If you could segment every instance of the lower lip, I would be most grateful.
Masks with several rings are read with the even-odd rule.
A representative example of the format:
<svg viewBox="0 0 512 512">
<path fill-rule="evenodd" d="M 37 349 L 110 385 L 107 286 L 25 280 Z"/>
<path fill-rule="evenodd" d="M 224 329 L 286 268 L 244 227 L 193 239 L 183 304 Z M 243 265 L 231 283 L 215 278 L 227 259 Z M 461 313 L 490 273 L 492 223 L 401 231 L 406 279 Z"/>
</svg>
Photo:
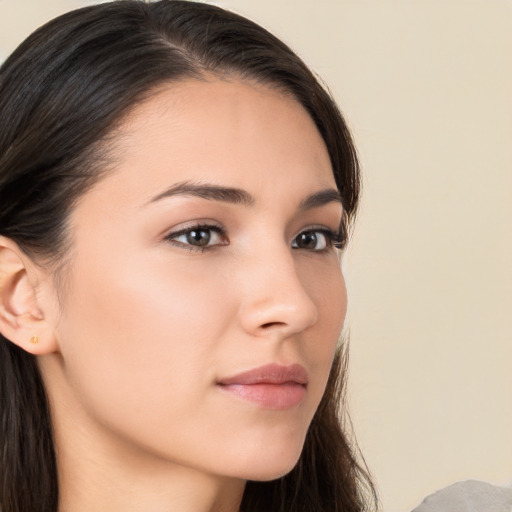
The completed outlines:
<svg viewBox="0 0 512 512">
<path fill-rule="evenodd" d="M 265 383 L 246 385 L 239 384 L 219 385 L 222 390 L 236 397 L 256 404 L 264 408 L 274 410 L 284 410 L 293 408 L 299 405 L 303 400 L 305 396 L 306 390 L 305 386 L 297 383 L 289 382 L 290 383 L 276 384 Z"/>
</svg>

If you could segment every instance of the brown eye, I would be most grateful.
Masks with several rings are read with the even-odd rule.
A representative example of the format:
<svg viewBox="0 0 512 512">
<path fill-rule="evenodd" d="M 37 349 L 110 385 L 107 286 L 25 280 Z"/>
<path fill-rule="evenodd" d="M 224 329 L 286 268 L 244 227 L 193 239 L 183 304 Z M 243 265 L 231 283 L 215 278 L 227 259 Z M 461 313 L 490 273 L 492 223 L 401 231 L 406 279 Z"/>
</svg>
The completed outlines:
<svg viewBox="0 0 512 512">
<path fill-rule="evenodd" d="M 320 251 L 325 249 L 331 245 L 332 240 L 333 236 L 326 232 L 321 230 L 309 230 L 300 233 L 294 240 L 292 244 L 293 248 L 303 249 L 313 251 Z"/>
<path fill-rule="evenodd" d="M 189 232 L 185 234 L 186 240 L 188 244 L 202 247 L 208 245 L 212 237 L 209 229 L 193 229 L 189 231 Z"/>
<path fill-rule="evenodd" d="M 190 249 L 205 249 L 216 246 L 228 245 L 229 241 L 223 230 L 220 227 L 207 225 L 198 225 L 167 234 L 168 235 L 164 238 L 171 243 L 178 246 L 184 246 Z"/>
</svg>

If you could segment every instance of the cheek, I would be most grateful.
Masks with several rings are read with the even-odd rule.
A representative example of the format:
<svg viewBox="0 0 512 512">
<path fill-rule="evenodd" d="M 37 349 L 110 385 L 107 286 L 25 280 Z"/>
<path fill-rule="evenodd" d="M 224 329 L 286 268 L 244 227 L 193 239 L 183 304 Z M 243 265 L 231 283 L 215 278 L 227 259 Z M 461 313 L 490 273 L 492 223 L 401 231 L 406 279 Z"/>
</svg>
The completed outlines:
<svg viewBox="0 0 512 512">
<path fill-rule="evenodd" d="M 317 401 L 319 402 L 323 393 L 329 375 L 333 360 L 345 319 L 347 308 L 347 294 L 345 282 L 337 257 L 335 261 L 330 261 L 327 265 L 301 269 L 304 286 L 317 307 L 318 313 L 318 320 L 314 327 L 314 333 L 307 337 L 307 342 L 302 345 L 305 360 L 311 361 L 311 369 L 319 376 L 318 384 L 315 388 L 314 393 Z"/>
<path fill-rule="evenodd" d="M 153 403 L 156 410 L 171 403 L 176 410 L 186 403 L 181 397 L 187 396 L 187 406 L 201 399 L 194 391 L 214 377 L 210 373 L 218 346 L 214 341 L 220 339 L 230 315 L 226 301 L 219 300 L 219 292 L 222 288 L 222 275 L 188 271 L 177 262 L 171 267 L 164 262 L 154 261 L 150 264 L 128 259 L 124 264 L 118 262 L 106 271 L 104 265 L 81 265 L 62 321 L 60 332 L 62 350 L 72 385 L 84 401 L 104 412 L 119 404 L 119 411 L 125 406 L 150 409 Z"/>
<path fill-rule="evenodd" d="M 318 320 L 314 327 L 325 335 L 325 343 L 320 343 L 321 346 L 331 346 L 336 343 L 344 323 L 347 309 L 347 294 L 345 282 L 341 269 L 336 257 L 333 255 L 332 259 L 325 265 L 314 268 L 302 268 L 301 273 L 303 277 L 302 281 L 306 290 L 316 305 L 318 313 Z"/>
</svg>

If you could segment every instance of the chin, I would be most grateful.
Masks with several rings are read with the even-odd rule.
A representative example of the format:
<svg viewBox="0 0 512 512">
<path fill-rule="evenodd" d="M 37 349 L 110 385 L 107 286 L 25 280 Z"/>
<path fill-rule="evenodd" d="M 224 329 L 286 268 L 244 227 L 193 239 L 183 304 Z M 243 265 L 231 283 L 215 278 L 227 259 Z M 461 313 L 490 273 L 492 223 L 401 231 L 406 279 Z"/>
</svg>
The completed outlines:
<svg viewBox="0 0 512 512">
<path fill-rule="evenodd" d="M 275 480 L 284 476 L 294 469 L 299 459 L 302 449 L 302 444 L 298 449 L 285 453 L 274 453 L 262 450 L 259 457 L 252 458 L 252 462 L 248 457 L 245 461 L 245 467 L 240 472 L 245 480 L 262 481 L 260 482 Z"/>
<path fill-rule="evenodd" d="M 251 472 L 250 476 L 247 480 L 266 482 L 278 479 L 286 475 L 292 471 L 298 462 L 298 457 L 293 463 L 271 467 L 263 468 L 258 472 Z"/>
<path fill-rule="evenodd" d="M 285 467 L 273 468 L 267 469 L 266 471 L 262 471 L 258 474 L 249 479 L 250 480 L 255 481 L 266 482 L 278 479 L 286 475 L 292 471 L 296 465 L 298 461 L 298 459 L 294 461 L 294 463 L 289 465 Z"/>
</svg>

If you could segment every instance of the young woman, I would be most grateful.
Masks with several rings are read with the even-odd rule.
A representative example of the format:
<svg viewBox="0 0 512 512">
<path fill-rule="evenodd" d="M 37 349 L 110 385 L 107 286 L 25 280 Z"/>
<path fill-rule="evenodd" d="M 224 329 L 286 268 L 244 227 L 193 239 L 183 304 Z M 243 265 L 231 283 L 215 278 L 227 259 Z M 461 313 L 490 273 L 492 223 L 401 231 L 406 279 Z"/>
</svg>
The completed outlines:
<svg viewBox="0 0 512 512">
<path fill-rule="evenodd" d="M 359 177 L 355 149 L 336 105 L 300 59 L 286 46 L 255 23 L 207 4 L 169 0 L 151 3 L 129 0 L 92 6 L 66 14 L 39 29 L 19 47 L 0 69 L 0 415 L 0 504 L 3 512 L 149 511 L 358 511 L 370 509 L 374 500 L 371 484 L 356 460 L 338 413 L 343 381 L 343 349 L 338 342 L 348 301 L 338 259 L 357 205 Z"/>
</svg>

